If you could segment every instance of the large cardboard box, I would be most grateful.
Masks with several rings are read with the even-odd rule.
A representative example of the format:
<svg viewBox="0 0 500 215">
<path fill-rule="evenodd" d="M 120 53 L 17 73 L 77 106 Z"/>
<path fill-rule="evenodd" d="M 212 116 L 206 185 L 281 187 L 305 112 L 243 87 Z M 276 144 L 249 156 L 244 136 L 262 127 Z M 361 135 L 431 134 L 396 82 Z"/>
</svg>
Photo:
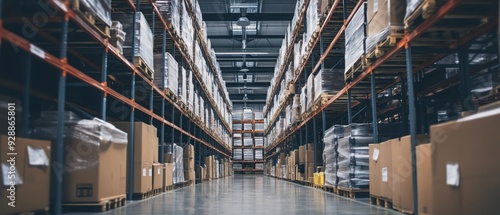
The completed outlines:
<svg viewBox="0 0 500 215">
<path fill-rule="evenodd" d="M 173 185 L 173 164 L 171 163 L 166 163 L 164 164 L 165 170 L 164 174 L 165 182 L 165 187 Z"/>
<path fill-rule="evenodd" d="M 406 1 L 396 0 L 369 0 L 367 3 L 367 18 L 368 24 L 367 28 L 368 36 L 375 36 L 381 32 L 385 29 L 390 27 L 395 31 L 402 31 L 404 24 L 403 22 L 406 11 Z"/>
<path fill-rule="evenodd" d="M 134 122 L 134 162 L 147 162 L 151 164 L 155 162 L 154 160 L 158 153 L 158 143 L 157 132 L 156 127 L 140 122 Z M 130 122 L 111 122 L 115 126 L 128 134 L 130 133 Z"/>
<path fill-rule="evenodd" d="M 294 167 L 297 164 L 299 164 L 299 150 L 294 150 L 292 151 L 291 152 L 291 163 Z"/>
<path fill-rule="evenodd" d="M 305 149 L 305 145 L 301 146 L 299 146 L 299 163 L 301 164 L 305 163 L 305 155 L 306 151 Z"/>
<path fill-rule="evenodd" d="M 152 144 L 151 142 L 153 157 L 153 161 L 154 163 L 158 163 L 159 161 L 159 140 L 156 136 L 155 138 L 154 138 L 155 140 Z"/>
<path fill-rule="evenodd" d="M 432 183 L 432 175 L 431 177 L 432 172 L 431 167 L 432 169 L 431 152 L 431 144 L 418 145 L 416 150 L 417 156 L 417 175 L 418 197 L 418 210 L 419 214 L 424 215 L 433 215 L 433 203 L 432 192 L 433 188 Z"/>
<path fill-rule="evenodd" d="M 16 137 L 15 142 L 14 151 L 9 150 L 8 136 L 0 135 L 0 154 L 1 172 L 2 176 L 5 176 L 10 180 L 4 181 L 5 177 L 0 177 L 1 185 L 0 193 L 2 197 L 0 200 L 1 207 L 0 214 L 15 214 L 39 210 L 47 210 L 49 206 L 50 184 L 50 168 L 51 141 L 46 141 Z M 11 180 L 7 177 L 14 175 L 22 180 L 22 184 L 17 180 Z M 12 164 L 16 167 L 15 174 L 9 174 L 9 173 Z M 12 156 L 6 153 L 18 153 L 15 156 L 15 161 L 12 161 Z M 8 206 L 11 201 L 15 201 L 14 206 L 16 207 Z M 15 187 L 11 187 L 11 183 L 15 183 Z M 16 195 L 10 195 L 13 190 Z"/>
<path fill-rule="evenodd" d="M 184 177 L 186 181 L 191 181 L 195 180 L 195 170 L 193 169 L 191 170 L 185 170 L 184 173 Z"/>
<path fill-rule="evenodd" d="M 306 165 L 308 164 L 312 164 L 310 163 L 314 164 L 314 150 L 307 150 L 306 152 L 305 161 Z"/>
<path fill-rule="evenodd" d="M 279 165 L 285 165 L 286 163 L 287 157 L 286 159 L 286 154 L 284 153 L 280 153 L 279 156 Z"/>
<path fill-rule="evenodd" d="M 188 144 L 184 149 L 183 152 L 184 158 L 190 158 L 194 159 L 194 146 L 192 144 Z"/>
<path fill-rule="evenodd" d="M 455 121 L 432 126 L 430 131 L 431 141 L 431 147 L 433 195 L 433 214 L 452 214 L 456 215 L 477 214 L 497 214 L 500 207 L 497 198 L 500 191 L 500 165 L 498 154 L 500 151 L 500 108 L 480 113 Z"/>
<path fill-rule="evenodd" d="M 213 156 L 209 156 L 205 158 L 205 164 L 207 168 L 207 179 L 210 180 L 214 178 L 214 163 Z"/>
<path fill-rule="evenodd" d="M 63 203 L 81 202 L 98 202 L 106 198 L 123 196 L 126 194 L 127 158 L 127 138 L 126 134 L 113 127 L 102 124 L 96 121 L 89 121 L 79 122 L 77 126 L 73 127 L 75 133 L 66 136 L 64 140 L 64 169 L 62 181 L 63 191 L 62 195 Z M 82 137 L 81 129 L 93 129 L 91 132 L 87 133 Z M 149 180 L 150 185 L 152 180 Z M 115 138 L 120 136 L 122 138 Z"/>
<path fill-rule="evenodd" d="M 185 158 L 183 159 L 184 171 L 190 170 L 194 170 L 194 166 L 195 162 L 194 163 L 194 158 Z"/>
<path fill-rule="evenodd" d="M 380 144 L 369 144 L 369 169 L 370 187 L 369 185 L 370 194 L 374 196 L 380 196 L 381 174 L 380 152 Z"/>
<path fill-rule="evenodd" d="M 164 162 L 167 163 L 173 163 L 174 159 L 173 154 L 171 153 L 165 153 L 164 156 L 164 160 L 165 158 Z"/>
<path fill-rule="evenodd" d="M 133 193 L 145 193 L 151 191 L 153 188 L 153 166 L 151 163 L 143 162 L 137 162 L 135 163 L 134 164 L 134 174 L 133 189 Z"/>
<path fill-rule="evenodd" d="M 380 173 L 381 177 L 380 192 L 380 197 L 383 197 L 388 199 L 392 199 L 392 193 L 393 189 L 392 184 L 392 150 L 394 150 L 394 147 L 393 142 L 396 140 L 389 140 L 382 143 L 380 143 L 380 153 L 379 157 L 380 161 L 380 169 L 381 169 Z M 398 146 L 397 144 L 396 147 Z"/>
<path fill-rule="evenodd" d="M 406 213 L 413 213 L 414 210 L 413 205 L 413 185 L 411 155 L 411 136 L 406 136 L 399 139 L 394 139 L 392 143 L 393 148 L 392 153 L 392 173 L 393 199 L 393 207 L 405 212 Z M 416 135 L 417 145 L 429 142 L 429 137 L 426 135 Z"/>
<path fill-rule="evenodd" d="M 153 189 L 160 189 L 164 187 L 163 181 L 164 179 L 164 166 L 163 164 L 155 163 L 153 165 L 153 177 L 152 181 L 153 185 Z"/>
<path fill-rule="evenodd" d="M 327 13 L 327 9 L 333 4 L 333 0 L 319 0 L 318 3 L 318 4 L 322 4 L 320 5 L 321 9 L 320 8 L 321 15 L 322 15 L 326 13 Z"/>
</svg>

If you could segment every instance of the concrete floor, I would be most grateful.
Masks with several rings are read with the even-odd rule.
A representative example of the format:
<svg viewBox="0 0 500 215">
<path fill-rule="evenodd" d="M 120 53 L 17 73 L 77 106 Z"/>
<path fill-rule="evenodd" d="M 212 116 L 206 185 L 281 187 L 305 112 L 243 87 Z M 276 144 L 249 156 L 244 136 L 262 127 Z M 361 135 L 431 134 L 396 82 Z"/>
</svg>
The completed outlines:
<svg viewBox="0 0 500 215">
<path fill-rule="evenodd" d="M 318 190 L 260 175 L 235 175 L 235 176 L 218 180 L 207 182 L 165 193 L 147 200 L 130 202 L 124 207 L 112 210 L 104 214 L 166 214 L 221 215 L 267 215 L 294 214 L 307 215 L 324 214 L 347 215 L 387 215 L 400 213 L 369 205 L 364 201 L 359 201 L 340 197 Z"/>
</svg>

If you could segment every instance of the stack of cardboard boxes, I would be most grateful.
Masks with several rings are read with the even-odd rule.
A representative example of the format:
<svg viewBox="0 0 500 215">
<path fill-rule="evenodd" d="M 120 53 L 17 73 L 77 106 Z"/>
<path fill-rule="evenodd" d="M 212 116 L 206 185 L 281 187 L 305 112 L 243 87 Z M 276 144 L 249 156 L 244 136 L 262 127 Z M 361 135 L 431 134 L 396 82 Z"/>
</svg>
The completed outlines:
<svg viewBox="0 0 500 215">
<path fill-rule="evenodd" d="M 133 171 L 133 188 L 132 193 L 142 194 L 153 190 L 154 189 L 159 189 L 162 185 L 157 181 L 161 181 L 162 174 L 158 174 L 158 170 L 161 169 L 161 164 L 158 163 L 158 140 L 156 127 L 140 122 L 134 122 L 134 151 L 133 162 L 134 166 Z M 130 122 L 113 122 L 113 125 L 129 134 L 130 134 Z M 153 180 L 156 179 L 158 186 L 153 187 Z M 153 166 L 156 166 L 156 174 L 153 174 Z M 123 160 L 127 160 L 124 157 Z"/>
<path fill-rule="evenodd" d="M 194 183 L 195 179 L 194 152 L 194 146 L 190 144 L 188 144 L 184 149 L 183 153 L 184 153 L 183 163 L 184 165 L 184 177 L 186 181 L 189 181 Z"/>
<path fill-rule="evenodd" d="M 206 158 L 205 156 L 205 161 L 207 176 L 207 180 L 210 180 L 215 179 L 215 169 L 214 164 L 215 166 L 214 156 L 207 156 Z"/>
</svg>

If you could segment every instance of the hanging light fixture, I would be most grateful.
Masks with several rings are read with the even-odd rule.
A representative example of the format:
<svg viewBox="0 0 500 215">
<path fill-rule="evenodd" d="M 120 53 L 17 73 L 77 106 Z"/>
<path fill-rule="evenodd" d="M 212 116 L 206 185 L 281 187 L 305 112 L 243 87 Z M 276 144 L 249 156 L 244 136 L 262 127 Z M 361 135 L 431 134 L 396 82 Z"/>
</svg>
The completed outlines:
<svg viewBox="0 0 500 215">
<path fill-rule="evenodd" d="M 246 74 L 246 72 L 250 71 L 249 70 L 247 66 L 245 65 L 247 64 L 243 64 L 240 70 L 238 71 L 243 72 Z"/>
<path fill-rule="evenodd" d="M 249 20 L 246 16 L 246 8 L 240 8 L 241 12 L 241 16 L 237 21 L 236 23 L 238 26 L 245 27 L 249 26 L 251 24 Z"/>
</svg>

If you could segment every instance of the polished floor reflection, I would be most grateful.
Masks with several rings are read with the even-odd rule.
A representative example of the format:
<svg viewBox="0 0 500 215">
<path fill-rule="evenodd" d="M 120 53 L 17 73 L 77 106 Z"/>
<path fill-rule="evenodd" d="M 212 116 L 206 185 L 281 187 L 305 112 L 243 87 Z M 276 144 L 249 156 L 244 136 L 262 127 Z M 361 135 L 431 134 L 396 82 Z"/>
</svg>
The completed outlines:
<svg viewBox="0 0 500 215">
<path fill-rule="evenodd" d="M 318 190 L 260 175 L 235 175 L 235 176 L 223 179 L 207 182 L 193 186 L 171 191 L 147 200 L 130 202 L 124 207 L 110 211 L 104 214 L 155 214 L 222 215 L 274 215 L 285 214 L 290 215 L 294 214 L 301 215 L 329 214 L 342 215 L 390 215 L 399 213 L 370 205 L 359 201 L 343 198 Z"/>
</svg>

